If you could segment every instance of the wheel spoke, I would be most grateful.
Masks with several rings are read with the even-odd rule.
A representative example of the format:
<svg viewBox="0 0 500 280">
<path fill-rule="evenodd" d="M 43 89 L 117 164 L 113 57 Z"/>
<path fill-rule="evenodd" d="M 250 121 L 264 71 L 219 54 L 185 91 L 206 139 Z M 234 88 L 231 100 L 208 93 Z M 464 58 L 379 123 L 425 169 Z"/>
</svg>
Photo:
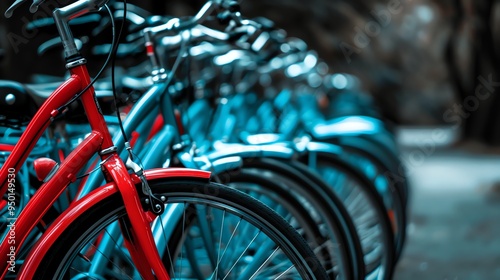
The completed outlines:
<svg viewBox="0 0 500 280">
<path fill-rule="evenodd" d="M 262 264 L 254 273 L 249 279 L 254 279 L 259 273 L 267 264 L 273 257 L 276 253 L 276 252 L 282 248 L 278 247 L 271 253 L 271 254 Z"/>
<path fill-rule="evenodd" d="M 114 261 L 105 253 L 100 250 L 97 246 L 90 242 L 90 247 L 92 247 L 92 250 L 95 250 L 94 255 L 99 254 L 105 258 L 113 267 L 117 268 L 120 276 L 128 277 L 128 279 L 133 279 L 132 277 L 128 276 L 127 272 L 118 264 Z M 123 252 L 123 247 L 118 245 L 118 241 L 114 239 L 112 235 L 105 229 L 103 234 L 106 234 L 113 243 L 115 248 L 113 255 L 116 256 L 116 252 L 121 252 L 119 255 L 125 258 L 126 261 L 131 265 L 132 261 L 128 255 Z M 85 256 L 82 252 L 78 255 L 88 263 L 93 264 L 89 257 Z M 71 269 L 81 274 L 85 273 L 72 266 Z M 87 276 L 91 277 L 89 272 Z M 116 275 L 117 271 L 113 270 Z M 98 263 L 97 265 L 103 265 Z"/>
<path fill-rule="evenodd" d="M 175 269 L 172 258 L 172 255 L 170 251 L 169 246 L 165 246 L 166 248 L 169 261 L 172 273 L 173 273 L 173 278 L 176 278 Z M 164 225 L 162 216 L 160 214 L 159 218 L 160 224 L 161 226 L 165 244 L 168 244 L 168 239 L 166 235 L 166 231 Z"/>
<path fill-rule="evenodd" d="M 215 268 L 215 278 L 216 280 L 218 275 L 219 265 L 221 260 L 220 258 L 220 254 L 222 243 L 223 230 L 225 215 L 226 211 L 224 209 L 220 229 L 219 247 L 217 254 L 217 265 Z"/>
<path fill-rule="evenodd" d="M 288 274 L 289 271 L 295 267 L 295 265 L 293 265 L 291 266 L 282 273 L 275 278 L 274 278 L 275 280 L 279 279 L 283 276 L 287 274 Z"/>
<path fill-rule="evenodd" d="M 236 232 L 242 220 L 241 217 L 240 219 L 232 232 L 232 233 L 224 251 L 221 256 L 217 263 L 216 267 L 219 267 L 219 264 L 220 262 L 224 257 L 230 244 L 233 239 L 234 235 Z M 213 279 L 215 272 L 215 270 L 210 278 L 211 279 Z"/>
<path fill-rule="evenodd" d="M 183 210 L 182 227 L 182 236 L 185 236 L 185 217 L 186 209 L 186 205 L 184 202 L 183 206 Z M 182 279 L 182 275 L 183 261 L 183 251 L 181 248 L 180 253 L 180 268 L 179 279 Z"/>
<path fill-rule="evenodd" d="M 250 246 L 252 245 L 255 240 L 259 235 L 261 233 L 260 229 L 255 236 L 254 236 L 245 249 L 240 255 L 229 270 L 224 277 L 223 280 L 227 278 L 228 276 L 232 271 L 236 265 L 247 251 Z"/>
<path fill-rule="evenodd" d="M 313 252 L 299 235 L 277 214 L 255 200 L 237 191 L 212 185 L 194 183 L 186 186 L 168 182 L 162 184 L 165 188 L 155 192 L 168 198 L 168 204 L 177 206 L 175 212 L 157 218 L 151 225 L 155 231 L 155 241 L 165 266 L 173 265 L 168 270 L 173 279 L 277 279 L 296 279 L 295 272 L 306 278 L 325 278 L 324 270 L 318 272 L 305 268 L 312 265 L 304 260 L 313 260 L 314 267 L 322 267 Z M 89 215 L 83 217 L 62 232 L 60 239 L 67 242 L 56 242 L 36 270 L 37 279 L 141 279 L 139 273 L 124 245 L 128 237 L 118 238 L 112 229 L 116 227 L 117 232 L 126 233 L 119 230 L 117 222 L 127 220 L 127 213 L 121 198 L 117 195 L 109 198 L 89 211 Z M 192 190 L 218 194 L 200 197 Z M 207 244 L 205 235 L 213 236 L 211 244 Z M 159 230 L 167 230 L 165 234 Z M 200 219 L 205 222 L 203 227 Z M 213 254 L 211 258 L 207 253 Z"/>
</svg>

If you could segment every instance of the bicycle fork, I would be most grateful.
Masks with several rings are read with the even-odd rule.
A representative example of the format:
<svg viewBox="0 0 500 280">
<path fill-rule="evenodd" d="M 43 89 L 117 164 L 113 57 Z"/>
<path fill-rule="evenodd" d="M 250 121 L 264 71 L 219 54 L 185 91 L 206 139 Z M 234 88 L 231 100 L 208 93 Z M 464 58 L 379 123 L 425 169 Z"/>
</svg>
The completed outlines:
<svg viewBox="0 0 500 280">
<path fill-rule="evenodd" d="M 138 192 L 122 160 L 115 154 L 102 165 L 104 169 L 114 182 L 119 190 L 122 196 L 127 214 L 128 220 L 123 221 L 120 226 L 122 230 L 126 246 L 130 254 L 135 265 L 144 279 L 162 279 L 169 280 L 170 278 L 162 262 L 159 254 L 152 234 L 149 215 L 143 209 Z"/>
</svg>

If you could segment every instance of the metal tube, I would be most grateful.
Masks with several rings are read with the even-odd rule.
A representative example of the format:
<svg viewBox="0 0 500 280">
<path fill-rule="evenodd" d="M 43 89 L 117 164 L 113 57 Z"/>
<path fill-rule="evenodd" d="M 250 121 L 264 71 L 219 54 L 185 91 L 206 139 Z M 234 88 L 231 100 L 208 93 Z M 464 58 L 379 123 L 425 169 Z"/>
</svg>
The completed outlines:
<svg viewBox="0 0 500 280">
<path fill-rule="evenodd" d="M 69 24 L 70 20 L 90 12 L 98 11 L 101 7 L 105 5 L 109 0 L 81 0 L 67 6 L 54 10 L 53 15 L 54 20 L 58 30 L 64 49 L 64 54 L 66 58 L 79 54 L 78 49 L 75 43 L 74 38 L 70 29 Z"/>
</svg>

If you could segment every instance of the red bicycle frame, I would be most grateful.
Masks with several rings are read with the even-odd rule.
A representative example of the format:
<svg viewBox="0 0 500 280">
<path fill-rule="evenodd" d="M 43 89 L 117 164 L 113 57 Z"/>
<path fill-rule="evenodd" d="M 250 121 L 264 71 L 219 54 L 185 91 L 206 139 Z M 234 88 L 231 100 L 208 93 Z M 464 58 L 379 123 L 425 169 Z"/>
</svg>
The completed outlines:
<svg viewBox="0 0 500 280">
<path fill-rule="evenodd" d="M 76 175 L 92 157 L 95 153 L 99 153 L 106 179 L 109 183 L 106 187 L 90 196 L 84 198 L 69 209 L 66 214 L 58 219 L 58 224 L 68 224 L 76 218 L 74 209 L 84 209 L 82 205 L 90 205 L 106 197 L 106 195 L 95 196 L 110 189 L 110 193 L 119 191 L 121 195 L 132 226 L 132 239 L 125 243 L 142 276 L 146 279 L 169 279 L 156 248 L 151 231 L 149 214 L 143 210 L 135 184 L 137 183 L 128 172 L 126 166 L 113 149 L 113 142 L 103 117 L 96 102 L 94 90 L 91 86 L 80 98 L 87 115 L 92 132 L 86 138 L 61 164 L 58 170 L 48 181 L 44 183 L 29 201 L 18 217 L 11 219 L 10 230 L 0 245 L 0 259 L 3 279 L 8 272 L 10 256 L 15 256 L 30 232 L 41 219 L 67 186 L 76 180 Z M 90 78 L 83 58 L 72 62 L 70 69 L 71 77 L 57 89 L 42 106 L 29 124 L 9 157 L 0 171 L 1 195 L 7 194 L 8 186 L 9 170 L 18 171 L 53 118 L 60 113 L 56 110 L 64 105 L 89 84 Z M 189 170 L 183 175 L 197 177 L 208 178 L 211 174 L 195 170 Z M 54 237 L 59 231 L 52 226 L 44 235 Z M 8 238 L 13 226 L 15 231 L 13 240 Z M 23 271 L 32 270 L 37 267 L 24 267 Z M 31 254 L 32 258 L 40 258 L 40 254 Z M 165 171 L 164 176 L 168 177 L 171 173 Z M 40 242 L 38 246 L 44 247 Z"/>
<path fill-rule="evenodd" d="M 70 225 L 70 221 L 72 221 L 82 214 L 91 207 L 108 197 L 116 193 L 118 190 L 111 182 L 90 193 L 85 197 L 75 203 L 69 208 L 52 224 L 46 234 L 45 233 L 26 259 L 22 267 L 38 267 L 40 262 L 52 245 L 56 242 L 59 235 Z M 203 179 L 208 181 L 211 175 L 210 172 L 187 169 L 188 168 L 169 168 L 167 169 L 157 169 L 147 170 L 144 172 L 148 181 L 153 181 L 158 179 L 171 178 L 194 178 Z M 22 269 L 18 278 L 23 279 L 34 279 L 34 269 Z M 131 177 L 134 183 L 139 184 L 141 181 L 137 176 L 133 175 Z M 155 218 L 150 216 L 150 222 Z"/>
</svg>

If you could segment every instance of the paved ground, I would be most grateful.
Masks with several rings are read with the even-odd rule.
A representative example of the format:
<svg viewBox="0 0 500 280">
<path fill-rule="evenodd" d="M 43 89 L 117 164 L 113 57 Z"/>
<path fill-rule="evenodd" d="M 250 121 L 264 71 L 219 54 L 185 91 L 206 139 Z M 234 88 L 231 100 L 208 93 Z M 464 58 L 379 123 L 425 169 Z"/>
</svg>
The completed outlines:
<svg viewBox="0 0 500 280">
<path fill-rule="evenodd" d="M 403 154 L 408 169 L 413 190 L 410 207 L 411 209 L 408 239 L 403 256 L 397 268 L 394 279 L 412 280 L 417 279 L 433 280 L 500 279 L 500 152 L 476 147 L 463 147 L 457 148 L 437 148 L 433 151 L 417 147 L 407 148 Z"/>
</svg>

